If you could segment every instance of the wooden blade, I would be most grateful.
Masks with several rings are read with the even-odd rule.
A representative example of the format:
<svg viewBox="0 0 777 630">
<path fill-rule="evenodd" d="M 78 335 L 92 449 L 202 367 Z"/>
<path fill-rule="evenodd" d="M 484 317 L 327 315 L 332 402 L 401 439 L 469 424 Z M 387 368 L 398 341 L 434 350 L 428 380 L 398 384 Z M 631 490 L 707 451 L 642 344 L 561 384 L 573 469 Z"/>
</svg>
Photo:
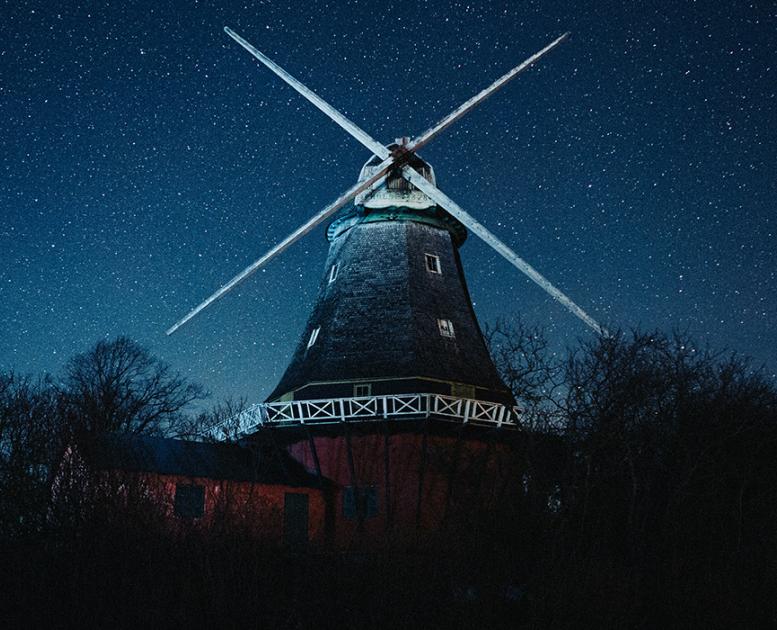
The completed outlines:
<svg viewBox="0 0 777 630">
<path fill-rule="evenodd" d="M 558 38 L 498 79 L 489 86 L 468 100 L 450 114 L 441 120 L 435 125 L 410 142 L 407 150 L 416 151 L 425 145 L 441 132 L 462 117 L 492 94 L 501 88 L 517 75 L 535 63 L 543 56 L 568 38 L 569 31 Z"/>
<path fill-rule="evenodd" d="M 600 335 L 607 336 L 608 332 L 581 308 L 537 271 L 446 195 L 416 171 L 407 165 L 402 168 L 402 175 L 411 183 L 432 199 L 493 248 L 512 264 L 525 274 L 571 312 Z"/>
<path fill-rule="evenodd" d="M 389 150 L 309 89 L 228 27 L 224 26 L 225 32 L 263 64 L 303 96 L 366 147 L 374 154 L 383 159 L 389 156 Z"/>
<path fill-rule="evenodd" d="M 377 171 L 370 177 L 358 183 L 280 242 L 263 256 L 250 265 L 220 288 L 213 294 L 193 309 L 184 317 L 167 330 L 165 334 L 170 335 L 204 309 L 224 295 L 298 240 L 336 212 L 340 208 L 362 191 L 372 187 L 382 180 L 393 165 L 393 158 L 389 158 L 382 163 Z"/>
</svg>

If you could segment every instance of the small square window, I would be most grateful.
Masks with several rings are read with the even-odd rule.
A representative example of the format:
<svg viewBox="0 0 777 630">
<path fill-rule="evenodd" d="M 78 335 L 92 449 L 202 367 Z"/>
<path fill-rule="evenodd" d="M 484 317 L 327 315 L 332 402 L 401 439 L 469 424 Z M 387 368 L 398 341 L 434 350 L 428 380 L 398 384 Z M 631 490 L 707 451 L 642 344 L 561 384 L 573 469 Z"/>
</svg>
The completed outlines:
<svg viewBox="0 0 777 630">
<path fill-rule="evenodd" d="M 377 516 L 379 509 L 377 488 L 373 486 L 362 487 L 346 486 L 343 490 L 343 516 L 347 519 L 357 519 L 362 520 Z"/>
<path fill-rule="evenodd" d="M 467 384 L 457 383 L 451 383 L 451 396 L 459 398 L 464 398 L 475 399 L 475 386 Z"/>
<path fill-rule="evenodd" d="M 425 256 L 426 268 L 428 272 L 436 274 L 441 274 L 441 268 L 439 256 L 427 253 Z"/>
<path fill-rule="evenodd" d="M 438 319 L 437 322 L 439 331 L 441 336 L 450 338 L 454 338 L 455 334 L 453 324 L 451 320 L 445 319 Z"/>
<path fill-rule="evenodd" d="M 371 396 L 371 384 L 358 384 L 354 386 L 353 390 L 354 394 L 354 397 L 367 397 Z"/>
<path fill-rule="evenodd" d="M 188 484 L 177 484 L 174 500 L 174 511 L 176 516 L 189 519 L 202 517 L 204 513 L 204 487 L 200 485 Z"/>
<path fill-rule="evenodd" d="M 330 284 L 334 282 L 337 276 L 339 268 L 339 264 L 335 264 L 331 266 L 328 281 Z"/>
<path fill-rule="evenodd" d="M 320 330 L 320 326 L 314 329 L 311 333 L 307 346 L 309 348 L 311 347 L 315 344 L 319 334 Z"/>
</svg>

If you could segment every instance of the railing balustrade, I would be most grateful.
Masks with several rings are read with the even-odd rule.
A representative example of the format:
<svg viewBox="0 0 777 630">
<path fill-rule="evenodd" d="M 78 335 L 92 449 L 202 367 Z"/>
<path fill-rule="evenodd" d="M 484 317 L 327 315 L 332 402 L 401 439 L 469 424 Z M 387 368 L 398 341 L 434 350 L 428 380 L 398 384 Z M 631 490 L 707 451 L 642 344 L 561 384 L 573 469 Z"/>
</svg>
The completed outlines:
<svg viewBox="0 0 777 630">
<path fill-rule="evenodd" d="M 288 426 L 409 419 L 431 417 L 454 422 L 484 426 L 506 427 L 517 428 L 520 414 L 519 407 L 511 407 L 494 402 L 427 393 L 292 401 L 255 404 L 221 425 L 214 427 L 212 434 L 217 437 L 228 426 L 242 436 L 256 431 L 267 425 L 279 427 Z"/>
</svg>

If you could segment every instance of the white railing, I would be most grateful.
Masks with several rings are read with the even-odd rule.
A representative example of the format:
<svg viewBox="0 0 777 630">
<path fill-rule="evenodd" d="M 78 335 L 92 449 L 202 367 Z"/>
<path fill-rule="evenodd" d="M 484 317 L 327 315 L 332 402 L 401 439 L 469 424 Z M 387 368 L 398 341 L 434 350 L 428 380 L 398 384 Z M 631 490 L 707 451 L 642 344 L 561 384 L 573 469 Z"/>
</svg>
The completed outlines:
<svg viewBox="0 0 777 630">
<path fill-rule="evenodd" d="M 228 430 L 234 435 L 247 435 L 267 425 L 279 427 L 285 426 L 326 424 L 426 418 L 432 418 L 466 424 L 500 427 L 517 427 L 520 413 L 519 407 L 511 407 L 494 402 L 427 393 L 291 401 L 255 404 L 213 429 L 213 436 L 220 437 Z"/>
</svg>

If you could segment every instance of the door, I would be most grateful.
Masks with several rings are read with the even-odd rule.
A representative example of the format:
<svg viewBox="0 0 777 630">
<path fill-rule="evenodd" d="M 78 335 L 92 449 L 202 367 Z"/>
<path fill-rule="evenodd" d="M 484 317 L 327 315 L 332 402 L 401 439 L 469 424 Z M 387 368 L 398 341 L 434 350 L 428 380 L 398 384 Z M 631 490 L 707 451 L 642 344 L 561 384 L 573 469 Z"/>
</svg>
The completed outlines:
<svg viewBox="0 0 777 630">
<path fill-rule="evenodd" d="M 309 517 L 309 498 L 307 494 L 299 493 L 286 493 L 284 503 L 284 544 L 291 547 L 303 547 L 307 545 L 308 541 Z"/>
</svg>

